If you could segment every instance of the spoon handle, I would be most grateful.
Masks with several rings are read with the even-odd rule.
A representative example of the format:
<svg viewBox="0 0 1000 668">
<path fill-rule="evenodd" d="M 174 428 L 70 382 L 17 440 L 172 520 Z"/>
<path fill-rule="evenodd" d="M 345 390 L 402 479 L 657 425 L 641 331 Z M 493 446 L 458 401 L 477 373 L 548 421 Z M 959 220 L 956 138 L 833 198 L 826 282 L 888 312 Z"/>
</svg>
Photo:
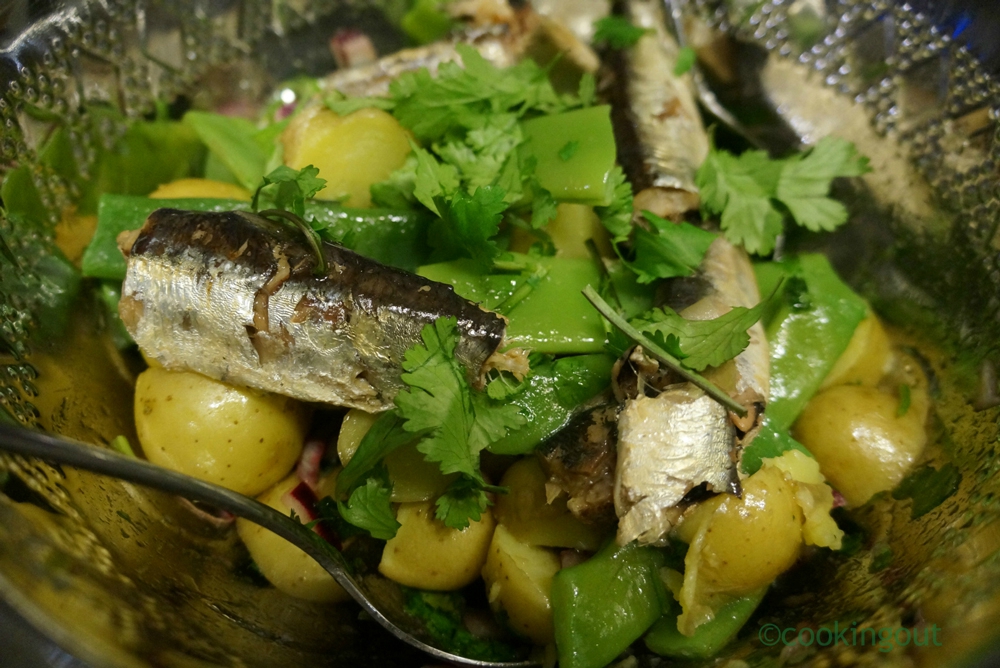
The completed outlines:
<svg viewBox="0 0 1000 668">
<path fill-rule="evenodd" d="M 438 659 L 471 666 L 504 668 L 538 665 L 533 661 L 515 662 L 497 662 L 481 661 L 450 653 L 428 644 L 403 629 L 375 606 L 350 573 L 343 555 L 309 528 L 272 508 L 244 495 L 137 458 L 122 455 L 111 450 L 70 440 L 59 436 L 0 423 L 0 450 L 77 468 L 131 482 L 208 504 L 266 528 L 300 548 L 316 561 L 379 623 L 396 637 Z"/>
</svg>

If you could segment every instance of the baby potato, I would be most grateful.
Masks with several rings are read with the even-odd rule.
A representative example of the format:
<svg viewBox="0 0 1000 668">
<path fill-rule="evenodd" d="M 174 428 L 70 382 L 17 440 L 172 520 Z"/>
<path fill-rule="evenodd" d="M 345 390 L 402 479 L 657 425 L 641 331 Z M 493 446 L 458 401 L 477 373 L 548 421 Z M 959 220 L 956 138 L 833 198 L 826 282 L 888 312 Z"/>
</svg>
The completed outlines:
<svg viewBox="0 0 1000 668">
<path fill-rule="evenodd" d="M 479 522 L 474 522 L 462 530 L 447 527 L 434 517 L 435 507 L 433 502 L 401 503 L 396 518 L 401 525 L 395 536 L 386 543 L 378 570 L 385 576 L 403 585 L 429 590 L 449 591 L 459 589 L 471 583 L 478 577 L 486 559 L 495 524 L 489 509 L 483 514 Z"/>
<path fill-rule="evenodd" d="M 350 600 L 350 596 L 326 570 L 304 552 L 284 539 L 258 525 L 243 519 L 237 519 L 236 524 L 237 531 L 264 577 L 279 590 L 297 598 L 319 602 L 337 602 Z M 301 482 L 294 473 L 263 493 L 258 500 L 287 516 L 291 509 L 284 500 L 285 495 Z M 321 481 L 318 496 L 330 495 L 334 493 L 336 476 L 332 474 Z"/>
<path fill-rule="evenodd" d="M 201 178 L 183 178 L 161 185 L 148 196 L 154 199 L 190 198 L 211 198 L 245 200 L 251 200 L 251 193 L 244 188 L 235 184 Z"/>
<path fill-rule="evenodd" d="M 439 464 L 427 461 L 422 453 L 417 450 L 415 442 L 402 445 L 389 454 L 384 459 L 392 485 L 391 500 L 396 503 L 426 501 L 438 498 L 459 474 L 445 475 L 441 473 Z M 351 409 L 343 420 L 337 443 L 338 455 L 345 466 L 353 456 L 365 435 L 378 416 L 358 409 Z"/>
<path fill-rule="evenodd" d="M 387 179 L 391 173 L 403 165 L 411 150 L 409 133 L 390 114 L 376 108 L 364 108 L 342 117 L 322 105 L 313 105 L 294 116 L 281 136 L 285 164 L 298 170 L 310 164 L 319 169 L 319 177 L 326 179 L 326 186 L 316 197 L 320 199 L 342 199 L 345 205 L 353 207 L 371 207 L 370 186 Z"/>
<path fill-rule="evenodd" d="M 560 567 L 559 559 L 553 551 L 521 542 L 502 525 L 498 525 L 493 535 L 485 565 L 482 571 L 491 607 L 496 611 L 506 611 L 511 628 L 540 645 L 554 643 L 553 620 L 550 599 L 552 579 Z"/>
<path fill-rule="evenodd" d="M 595 527 L 585 524 L 571 514 L 567 507 L 565 497 L 559 497 L 550 504 L 547 500 L 545 487 L 546 477 L 537 460 L 533 457 L 518 460 L 505 473 L 500 485 L 509 489 L 508 493 L 497 495 L 495 510 L 497 522 L 504 527 L 519 541 L 531 546 L 560 547 L 595 551 L 601 546 L 604 533 Z"/>
<path fill-rule="evenodd" d="M 237 387 L 191 372 L 169 371 L 160 367 L 150 367 L 137 378 L 134 406 L 137 433 L 147 459 L 154 463 L 228 488 L 247 495 L 257 495 L 281 480 L 294 465 L 301 452 L 308 422 L 307 410 L 302 404 L 290 398 Z"/>
<path fill-rule="evenodd" d="M 837 360 L 820 387 L 820 391 L 837 385 L 856 384 L 875 387 L 891 367 L 893 357 L 891 343 L 885 330 L 877 316 L 870 312 L 858 325 L 846 349 Z"/>
<path fill-rule="evenodd" d="M 738 595 L 769 585 L 776 577 L 792 566 L 798 557 L 802 541 L 802 512 L 795 498 L 795 488 L 776 467 L 763 468 L 742 482 L 743 499 L 724 493 L 704 502 L 685 518 L 678 528 L 678 537 L 691 544 L 686 561 L 686 570 L 697 574 L 698 591 Z"/>
<path fill-rule="evenodd" d="M 840 385 L 817 394 L 806 406 L 793 428 L 793 434 L 819 461 L 822 473 L 852 506 L 863 505 L 873 494 L 896 487 L 921 453 L 927 441 L 924 425 L 928 408 L 927 392 L 923 387 L 911 388 L 911 405 L 904 415 L 897 416 L 900 401 L 898 397 L 871 387 Z"/>
</svg>

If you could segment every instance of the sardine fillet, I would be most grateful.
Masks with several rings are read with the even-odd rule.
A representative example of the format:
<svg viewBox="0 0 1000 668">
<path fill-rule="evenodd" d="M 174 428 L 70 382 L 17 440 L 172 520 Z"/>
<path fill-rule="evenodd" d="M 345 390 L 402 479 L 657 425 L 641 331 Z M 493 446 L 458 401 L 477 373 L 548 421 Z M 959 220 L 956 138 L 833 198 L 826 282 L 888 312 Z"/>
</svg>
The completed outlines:
<svg viewBox="0 0 1000 668">
<path fill-rule="evenodd" d="M 673 509 L 686 493 L 699 484 L 707 483 L 713 491 L 724 491 L 729 484 L 733 464 L 730 454 L 735 432 L 724 407 L 695 386 L 686 383 L 668 388 L 655 398 L 641 396 L 627 402 L 618 420 L 618 456 L 614 496 L 615 507 L 619 520 L 617 542 L 623 545 L 635 540 L 645 544 L 658 542 L 670 529 L 675 519 Z"/>
<path fill-rule="evenodd" d="M 322 244 L 328 271 L 315 276 L 316 257 L 298 232 L 245 212 L 203 213 L 161 209 L 152 214 L 137 235 L 125 244 L 129 263 L 119 310 L 125 325 L 142 350 L 168 369 L 192 370 L 217 379 L 314 402 L 359 408 L 371 412 L 388 409 L 401 386 L 401 364 L 405 351 L 419 341 L 422 327 L 440 317 L 456 316 L 461 337 L 456 354 L 474 380 L 504 337 L 505 320 L 456 295 L 452 288 L 376 262 L 335 244 Z"/>
</svg>

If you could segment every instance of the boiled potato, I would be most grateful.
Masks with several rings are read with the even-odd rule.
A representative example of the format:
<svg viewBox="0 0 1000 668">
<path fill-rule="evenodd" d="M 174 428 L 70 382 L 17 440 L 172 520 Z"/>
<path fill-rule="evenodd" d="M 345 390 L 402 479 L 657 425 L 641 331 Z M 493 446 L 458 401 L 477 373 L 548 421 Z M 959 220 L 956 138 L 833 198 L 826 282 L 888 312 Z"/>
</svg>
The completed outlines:
<svg viewBox="0 0 1000 668">
<path fill-rule="evenodd" d="M 837 360 L 820 387 L 820 391 L 836 385 L 849 384 L 857 384 L 875 387 L 892 366 L 893 358 L 891 343 L 885 330 L 877 317 L 870 312 L 858 325 L 846 349 Z"/>
<path fill-rule="evenodd" d="M 234 184 L 202 178 L 183 178 L 161 185 L 149 195 L 150 198 L 159 199 L 186 198 L 211 198 L 245 200 L 251 200 L 251 193 L 244 188 Z"/>
<path fill-rule="evenodd" d="M 552 579 L 560 567 L 559 559 L 553 551 L 521 542 L 502 525 L 498 525 L 494 533 L 482 575 L 485 582 L 490 604 L 494 610 L 506 612 L 511 628 L 540 645 L 554 643 L 553 620 L 550 599 Z"/>
<path fill-rule="evenodd" d="M 571 514 L 567 507 L 565 497 L 560 497 L 547 504 L 545 487 L 546 477 L 536 458 L 525 458 L 514 463 L 507 471 L 499 484 L 509 489 L 508 493 L 498 495 L 494 512 L 498 523 L 504 526 L 518 540 L 530 546 L 560 547 L 596 551 L 603 543 L 604 533 L 595 527 L 585 524 Z"/>
<path fill-rule="evenodd" d="M 172 371 L 152 366 L 137 378 L 134 405 L 137 434 L 147 459 L 154 463 L 228 488 L 247 495 L 257 495 L 281 480 L 293 466 L 300 455 L 308 423 L 308 412 L 302 404 L 287 397 L 232 386 L 192 372 Z"/>
<path fill-rule="evenodd" d="M 445 475 L 441 473 L 439 464 L 435 462 L 428 462 L 416 448 L 416 442 L 401 445 L 384 458 L 392 485 L 391 501 L 398 503 L 424 501 L 438 498 L 459 474 Z M 362 439 L 378 416 L 353 408 L 347 414 L 342 424 L 337 443 L 338 455 L 345 466 L 354 455 Z"/>
<path fill-rule="evenodd" d="M 435 507 L 433 502 L 401 503 L 396 518 L 401 525 L 395 536 L 386 543 L 378 569 L 383 575 L 401 584 L 427 590 L 455 590 L 470 584 L 478 577 L 486 559 L 495 524 L 489 509 L 483 514 L 479 522 L 474 522 L 462 530 L 446 527 L 434 517 Z"/>
<path fill-rule="evenodd" d="M 921 454 L 927 439 L 924 427 L 929 405 L 926 390 L 920 386 L 912 388 L 910 407 L 903 416 L 897 415 L 901 400 L 897 396 L 871 387 L 840 385 L 823 391 L 811 399 L 794 425 L 793 434 L 819 461 L 822 472 L 835 488 L 840 491 L 850 506 L 861 505 L 878 492 L 891 489 L 897 485 Z"/>
<path fill-rule="evenodd" d="M 795 498 L 795 486 L 776 468 L 763 468 L 742 482 L 743 498 L 728 494 L 721 494 L 701 504 L 684 518 L 677 531 L 680 539 L 691 544 L 686 560 L 686 570 L 697 574 L 698 589 L 706 592 L 739 595 L 768 585 L 779 575 L 792 566 L 798 557 L 802 541 L 802 512 Z"/>
<path fill-rule="evenodd" d="M 239 518 L 236 523 L 237 531 L 264 577 L 279 590 L 297 598 L 320 602 L 337 602 L 350 600 L 350 596 L 326 570 L 299 548 L 263 527 Z M 259 501 L 288 516 L 291 510 L 285 499 L 288 492 L 300 484 L 299 478 L 292 474 L 257 497 Z M 321 480 L 317 496 L 333 495 L 335 488 L 336 475 L 330 475 Z"/>
<path fill-rule="evenodd" d="M 371 207 L 370 186 L 387 179 L 391 173 L 402 166 L 411 151 L 410 134 L 389 114 L 376 108 L 367 108 L 342 116 L 321 105 L 313 105 L 294 116 L 281 136 L 285 164 L 298 170 L 311 164 L 319 169 L 319 176 L 327 181 L 326 187 L 316 197 L 320 199 L 342 200 L 345 205 L 353 207 Z"/>
</svg>

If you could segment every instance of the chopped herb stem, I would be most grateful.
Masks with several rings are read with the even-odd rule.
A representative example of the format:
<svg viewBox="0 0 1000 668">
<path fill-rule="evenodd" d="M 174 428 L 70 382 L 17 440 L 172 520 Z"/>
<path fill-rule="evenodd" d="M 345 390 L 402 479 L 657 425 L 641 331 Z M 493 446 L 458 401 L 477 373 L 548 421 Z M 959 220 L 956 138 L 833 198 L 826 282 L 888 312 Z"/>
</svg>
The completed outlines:
<svg viewBox="0 0 1000 668">
<path fill-rule="evenodd" d="M 676 372 L 684 378 L 698 387 L 731 411 L 742 417 L 747 414 L 747 410 L 714 384 L 699 374 L 684 368 L 681 362 L 658 346 L 630 324 L 610 307 L 590 285 L 583 290 L 583 294 L 602 315 L 630 339 L 642 346 L 647 353 Z"/>
<path fill-rule="evenodd" d="M 529 295 L 533 292 L 543 278 L 547 275 L 548 271 L 543 265 L 535 265 L 534 270 L 530 276 L 520 285 L 515 290 L 512 294 L 494 308 L 495 312 L 501 315 L 507 315 L 521 302 Z"/>
<path fill-rule="evenodd" d="M 127 437 L 123 435 L 119 435 L 110 441 L 110 447 L 119 453 L 126 456 L 135 458 L 136 456 Z"/>
<path fill-rule="evenodd" d="M 288 221 L 294 225 L 302 232 L 315 255 L 317 262 L 314 272 L 317 276 L 326 273 L 326 264 L 320 239 L 318 233 L 299 216 L 293 213 L 279 209 L 268 209 L 259 212 L 259 215 L 266 217 L 278 217 Z"/>
<path fill-rule="evenodd" d="M 607 267 L 593 238 L 588 238 L 585 242 L 586 247 L 599 272 L 601 279 L 601 286 L 603 290 L 612 300 L 615 310 L 620 314 L 624 311 L 619 295 Z"/>
<path fill-rule="evenodd" d="M 897 417 L 902 417 L 906 415 L 911 405 L 911 389 L 909 385 L 904 383 L 899 386 L 899 404 L 897 410 Z"/>
</svg>

